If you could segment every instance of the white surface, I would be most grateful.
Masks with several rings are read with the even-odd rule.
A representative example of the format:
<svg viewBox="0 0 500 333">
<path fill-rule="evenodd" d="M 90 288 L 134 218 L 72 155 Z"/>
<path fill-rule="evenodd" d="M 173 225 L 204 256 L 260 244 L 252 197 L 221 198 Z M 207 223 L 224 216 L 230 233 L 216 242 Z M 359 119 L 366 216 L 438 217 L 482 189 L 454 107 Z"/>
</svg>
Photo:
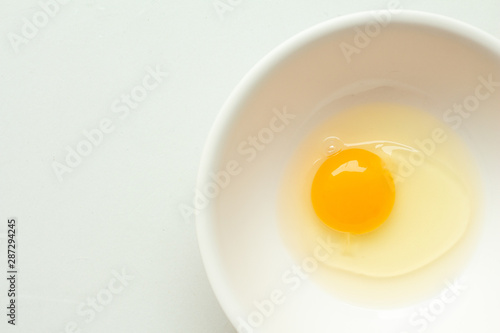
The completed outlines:
<svg viewBox="0 0 500 333">
<path fill-rule="evenodd" d="M 331 1 L 231 1 L 235 8 L 220 18 L 211 1 L 69 1 L 16 52 L 9 41 L 9 33 L 21 34 L 24 18 L 30 19 L 41 10 L 37 1 L 5 1 L 0 2 L 0 89 L 0 148 L 0 234 L 5 234 L 7 217 L 18 217 L 19 306 L 17 327 L 11 328 L 1 310 L 1 332 L 71 332 L 74 321 L 81 332 L 235 332 L 222 312 L 209 286 L 200 258 L 193 221 L 184 221 L 178 206 L 191 202 L 202 147 L 218 111 L 235 85 L 255 63 L 277 45 L 305 28 L 337 16 L 362 10 L 386 8 L 388 1 L 335 2 Z M 402 8 L 434 12 L 464 20 L 500 38 L 499 2 L 401 1 Z M 72 173 L 64 175 L 60 183 L 52 169 L 53 161 L 63 162 L 67 146 L 75 147 L 84 138 L 82 131 L 96 128 L 104 118 L 109 118 L 114 127 Z M 113 102 L 143 82 L 148 66 L 168 72 L 169 76 L 127 117 L 122 119 L 112 111 Z M 105 288 L 117 288 L 114 278 L 123 268 L 135 277 L 94 317 L 77 313 L 77 309 L 91 298 L 106 295 Z M 5 238 L 0 238 L 0 278 L 6 270 Z M 6 304 L 7 282 L 2 278 L 0 285 L 0 304 Z"/>
</svg>

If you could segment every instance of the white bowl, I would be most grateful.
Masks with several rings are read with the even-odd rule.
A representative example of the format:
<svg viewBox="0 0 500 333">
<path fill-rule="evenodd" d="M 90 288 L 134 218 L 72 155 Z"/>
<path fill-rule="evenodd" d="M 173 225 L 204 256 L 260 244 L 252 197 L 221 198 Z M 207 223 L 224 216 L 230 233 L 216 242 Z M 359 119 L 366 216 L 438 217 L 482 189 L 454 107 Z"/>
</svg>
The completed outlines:
<svg viewBox="0 0 500 333">
<path fill-rule="evenodd" d="M 497 202 L 500 195 L 500 153 L 500 83 L 500 44 L 498 40 L 473 27 L 449 18 L 421 12 L 387 10 L 375 12 L 365 12 L 337 18 L 315 26 L 283 43 L 256 65 L 235 89 L 224 106 L 210 134 L 201 163 L 196 198 L 198 205 L 197 228 L 201 252 L 210 282 L 223 309 L 240 333 L 261 332 L 391 332 L 395 333 L 425 331 L 454 332 L 474 332 L 479 323 L 486 323 L 490 332 L 500 332 L 499 310 L 500 290 L 500 263 L 498 259 L 500 228 L 500 209 Z M 313 112 L 324 102 L 341 95 L 349 95 L 366 101 L 373 97 L 374 92 L 388 102 L 419 104 L 422 109 L 456 126 L 456 131 L 470 148 L 480 168 L 480 176 L 484 183 L 484 221 L 476 253 L 460 275 L 468 277 L 467 291 L 451 289 L 457 294 L 453 302 L 444 302 L 439 295 L 409 307 L 379 310 L 350 305 L 327 292 L 309 278 L 292 290 L 283 280 L 283 276 L 296 263 L 283 243 L 277 224 L 277 197 L 283 169 L 300 138 L 316 124 L 310 121 Z M 446 110 L 467 98 L 473 103 L 475 88 L 480 83 L 491 91 L 467 117 L 443 118 Z M 260 136 L 259 143 L 252 148 L 252 136 Z M 418 309 L 431 312 L 428 316 L 420 314 Z M 409 93 L 399 94 L 401 86 Z M 480 80 L 493 81 L 487 85 Z"/>
</svg>

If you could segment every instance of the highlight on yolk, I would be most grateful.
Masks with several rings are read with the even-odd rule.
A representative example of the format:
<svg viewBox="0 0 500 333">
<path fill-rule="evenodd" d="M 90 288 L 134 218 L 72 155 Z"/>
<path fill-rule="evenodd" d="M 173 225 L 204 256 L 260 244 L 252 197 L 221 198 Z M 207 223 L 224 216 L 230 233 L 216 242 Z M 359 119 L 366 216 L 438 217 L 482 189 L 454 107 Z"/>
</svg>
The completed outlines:
<svg viewBox="0 0 500 333">
<path fill-rule="evenodd" d="M 338 231 L 359 234 L 371 231 L 383 224 L 390 214 L 395 200 L 395 189 L 394 182 L 390 173 L 379 156 L 364 149 L 346 149 L 328 157 L 320 167 L 316 173 L 312 183 L 311 196 L 313 207 L 319 218 L 328 226 Z"/>
</svg>

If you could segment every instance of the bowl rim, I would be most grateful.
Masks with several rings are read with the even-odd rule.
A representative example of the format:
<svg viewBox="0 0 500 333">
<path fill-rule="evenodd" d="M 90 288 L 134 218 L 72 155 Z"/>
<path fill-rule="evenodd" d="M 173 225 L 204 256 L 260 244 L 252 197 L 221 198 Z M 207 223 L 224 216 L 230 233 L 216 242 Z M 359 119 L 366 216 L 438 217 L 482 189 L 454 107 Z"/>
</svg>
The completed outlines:
<svg viewBox="0 0 500 333">
<path fill-rule="evenodd" d="M 381 10 L 371 10 L 353 13 L 333 18 L 314 25 L 289 38 L 277 46 L 254 65 L 244 76 L 232 91 L 220 110 L 210 131 L 204 147 L 197 176 L 196 189 L 211 181 L 209 177 L 209 172 L 215 169 L 219 161 L 220 148 L 224 142 L 224 138 L 228 131 L 236 122 L 240 113 L 240 106 L 251 94 L 253 88 L 257 86 L 275 66 L 292 54 L 313 41 L 337 31 L 352 28 L 366 24 L 374 18 L 373 14 Z M 226 278 L 220 268 L 222 264 L 217 253 L 217 243 L 212 222 L 214 211 L 214 204 L 215 199 L 209 201 L 208 206 L 196 214 L 196 229 L 200 253 L 209 282 L 220 305 L 228 318 L 235 327 L 236 323 L 235 313 L 238 303 L 225 282 Z M 500 40 L 482 29 L 460 20 L 439 14 L 415 10 L 399 9 L 397 15 L 391 16 L 391 23 L 397 22 L 401 24 L 420 25 L 447 32 L 464 40 L 468 40 L 480 45 L 483 49 L 492 53 L 500 60 Z"/>
</svg>

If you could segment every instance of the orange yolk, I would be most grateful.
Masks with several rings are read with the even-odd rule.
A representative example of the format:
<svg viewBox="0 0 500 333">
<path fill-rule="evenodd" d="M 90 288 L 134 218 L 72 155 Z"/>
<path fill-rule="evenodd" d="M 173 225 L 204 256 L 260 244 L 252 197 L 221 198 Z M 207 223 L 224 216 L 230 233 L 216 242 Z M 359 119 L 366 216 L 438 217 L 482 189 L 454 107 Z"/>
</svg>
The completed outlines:
<svg viewBox="0 0 500 333">
<path fill-rule="evenodd" d="M 345 149 L 327 158 L 317 171 L 312 183 L 311 196 L 313 207 L 319 218 L 328 226 L 338 231 L 359 234 L 365 233 L 373 230 L 380 226 L 388 217 L 393 207 L 395 199 L 395 186 L 391 175 L 378 155 L 362 149 Z"/>
</svg>

